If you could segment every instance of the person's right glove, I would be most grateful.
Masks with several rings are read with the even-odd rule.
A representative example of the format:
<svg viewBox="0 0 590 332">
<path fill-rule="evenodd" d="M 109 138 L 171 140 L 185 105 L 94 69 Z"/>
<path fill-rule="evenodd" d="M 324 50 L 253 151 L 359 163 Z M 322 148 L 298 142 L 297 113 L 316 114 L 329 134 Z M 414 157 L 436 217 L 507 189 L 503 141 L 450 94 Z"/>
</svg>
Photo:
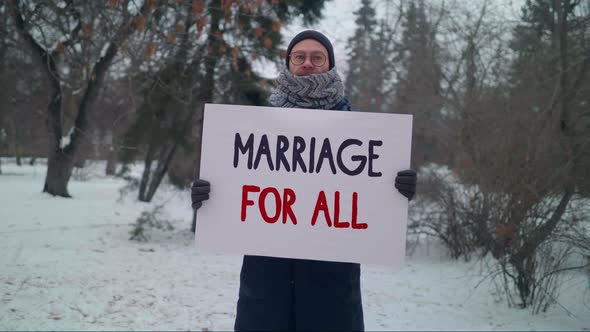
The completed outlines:
<svg viewBox="0 0 590 332">
<path fill-rule="evenodd" d="M 199 179 L 195 179 L 191 188 L 191 192 L 192 208 L 196 210 L 202 206 L 202 202 L 209 199 L 210 187 L 210 183 L 207 181 Z"/>
</svg>

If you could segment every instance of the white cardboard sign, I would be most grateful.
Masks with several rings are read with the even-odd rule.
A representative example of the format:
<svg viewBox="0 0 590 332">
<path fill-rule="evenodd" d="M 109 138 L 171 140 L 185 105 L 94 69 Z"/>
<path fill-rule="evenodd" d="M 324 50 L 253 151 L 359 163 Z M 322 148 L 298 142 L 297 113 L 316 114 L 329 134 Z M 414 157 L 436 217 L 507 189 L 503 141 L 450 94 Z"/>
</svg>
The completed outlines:
<svg viewBox="0 0 590 332">
<path fill-rule="evenodd" d="M 408 201 L 394 187 L 394 180 L 398 171 L 410 168 L 412 115 L 279 108 L 206 104 L 204 113 L 201 166 L 200 177 L 211 182 L 210 199 L 198 210 L 196 241 L 198 249 L 216 252 L 332 261 L 397 265 L 404 259 Z"/>
</svg>

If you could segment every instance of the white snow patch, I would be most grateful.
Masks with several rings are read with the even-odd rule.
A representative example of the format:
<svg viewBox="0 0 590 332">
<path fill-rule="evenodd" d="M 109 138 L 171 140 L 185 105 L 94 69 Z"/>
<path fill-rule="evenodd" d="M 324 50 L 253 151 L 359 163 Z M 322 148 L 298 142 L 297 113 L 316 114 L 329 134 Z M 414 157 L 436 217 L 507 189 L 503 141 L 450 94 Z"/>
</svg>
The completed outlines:
<svg viewBox="0 0 590 332">
<path fill-rule="evenodd" d="M 84 89 L 84 87 L 81 87 L 77 89 L 72 92 L 73 95 L 77 95 L 81 93 Z"/>
<path fill-rule="evenodd" d="M 3 158 L 2 165 L 4 174 L 0 176 L 0 322 L 0 330 L 233 330 L 242 257 L 201 253 L 196 251 L 190 227 L 191 213 L 189 191 L 180 191 L 163 186 L 152 204 L 139 203 L 133 194 L 119 201 L 119 190 L 127 184 L 122 179 L 104 176 L 105 162 L 91 163 L 87 171 L 96 174 L 85 181 L 71 180 L 69 186 L 73 199 L 57 198 L 41 193 L 46 167 L 42 159 L 34 166 L 16 166 L 13 159 Z M 423 239 L 413 256 L 407 258 L 403 267 L 396 271 L 376 266 L 362 266 L 362 292 L 366 330 L 589 330 L 590 326 L 588 281 L 582 272 L 569 274 L 558 300 L 571 314 L 556 305 L 546 313 L 534 316 L 529 311 L 508 308 L 493 295 L 495 288 L 486 281 L 476 287 L 486 274 L 480 262 L 466 263 L 447 259 L 438 245 Z M 143 211 L 151 210 L 154 204 L 163 204 L 165 217 L 176 227 L 173 231 L 152 232 L 152 239 L 146 243 L 128 241 L 130 226 Z M 132 175 L 142 174 L 140 167 L 134 167 Z"/>
<path fill-rule="evenodd" d="M 127 10 L 128 11 L 130 15 L 137 15 L 139 12 L 145 0 L 133 0 L 128 3 Z"/>
<path fill-rule="evenodd" d="M 108 49 L 110 45 L 110 43 L 106 43 L 101 50 L 100 54 L 100 58 L 103 58 L 105 56 Z"/>
<path fill-rule="evenodd" d="M 62 66 L 60 70 L 63 75 L 69 75 L 70 71 L 70 68 L 67 66 Z"/>
<path fill-rule="evenodd" d="M 67 147 L 70 144 L 71 140 L 71 136 L 73 135 L 75 128 L 73 127 L 71 127 L 67 135 L 62 137 L 60 140 L 60 148 L 63 149 Z"/>
</svg>

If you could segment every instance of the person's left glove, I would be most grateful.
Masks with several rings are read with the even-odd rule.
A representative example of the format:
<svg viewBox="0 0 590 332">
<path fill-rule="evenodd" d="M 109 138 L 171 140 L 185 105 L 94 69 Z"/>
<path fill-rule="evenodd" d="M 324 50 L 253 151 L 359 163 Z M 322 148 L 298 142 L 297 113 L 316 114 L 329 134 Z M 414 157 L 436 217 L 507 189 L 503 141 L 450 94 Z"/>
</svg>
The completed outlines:
<svg viewBox="0 0 590 332">
<path fill-rule="evenodd" d="M 410 200 L 412 199 L 415 193 L 417 178 L 416 172 L 412 170 L 405 170 L 397 173 L 395 180 L 395 188 L 397 188 L 400 193 Z"/>
<path fill-rule="evenodd" d="M 199 179 L 195 179 L 191 188 L 191 192 L 192 208 L 196 210 L 202 206 L 202 202 L 209 199 L 210 187 L 210 183 L 207 181 Z"/>
</svg>

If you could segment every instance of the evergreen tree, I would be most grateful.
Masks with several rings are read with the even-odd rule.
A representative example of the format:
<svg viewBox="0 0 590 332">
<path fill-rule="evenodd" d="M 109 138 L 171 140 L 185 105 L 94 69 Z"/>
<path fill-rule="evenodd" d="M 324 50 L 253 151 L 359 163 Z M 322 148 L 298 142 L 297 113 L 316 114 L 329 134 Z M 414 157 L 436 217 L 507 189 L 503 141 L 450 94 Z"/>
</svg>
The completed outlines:
<svg viewBox="0 0 590 332">
<path fill-rule="evenodd" d="M 445 154 L 440 151 L 439 138 L 441 123 L 441 114 L 442 102 L 440 82 L 442 77 L 438 57 L 439 47 L 436 42 L 434 28 L 427 18 L 423 0 L 417 3 L 411 2 L 403 20 L 403 32 L 401 41 L 396 47 L 396 60 L 402 70 L 396 86 L 396 96 L 394 104 L 395 113 L 405 113 L 414 115 L 413 124 L 412 153 L 413 154 L 412 167 L 418 167 L 428 162 L 437 161 L 446 163 Z"/>
<path fill-rule="evenodd" d="M 377 23 L 375 18 L 376 14 L 370 0 L 362 0 L 362 6 L 355 12 L 356 20 L 355 18 L 356 29 L 354 35 L 348 40 L 349 48 L 348 71 L 346 77 L 346 94 L 356 108 L 367 111 L 375 111 L 374 104 L 372 101 L 375 91 L 372 86 L 376 80 L 370 74 L 372 68 L 371 63 L 372 57 L 376 50 L 372 49 L 375 43 L 375 30 Z"/>
<path fill-rule="evenodd" d="M 588 55 L 590 51 L 588 32 L 590 28 L 590 5 L 576 1 L 567 1 L 558 3 L 548 0 L 528 0 L 523 9 L 522 22 L 514 30 L 511 46 L 516 55 L 516 59 L 512 65 L 510 78 L 513 100 L 517 100 L 522 107 L 522 111 L 535 118 L 545 117 L 548 124 L 552 114 L 560 114 L 558 125 L 540 128 L 540 130 L 552 130 L 554 134 L 562 133 L 569 142 L 560 142 L 554 139 L 543 146 L 544 151 L 552 145 L 555 151 L 563 150 L 564 143 L 571 144 L 571 150 L 557 164 L 572 163 L 578 190 L 590 196 L 590 119 L 587 109 L 590 104 L 590 59 Z M 559 154 L 547 152 L 547 157 L 555 159 Z"/>
</svg>

